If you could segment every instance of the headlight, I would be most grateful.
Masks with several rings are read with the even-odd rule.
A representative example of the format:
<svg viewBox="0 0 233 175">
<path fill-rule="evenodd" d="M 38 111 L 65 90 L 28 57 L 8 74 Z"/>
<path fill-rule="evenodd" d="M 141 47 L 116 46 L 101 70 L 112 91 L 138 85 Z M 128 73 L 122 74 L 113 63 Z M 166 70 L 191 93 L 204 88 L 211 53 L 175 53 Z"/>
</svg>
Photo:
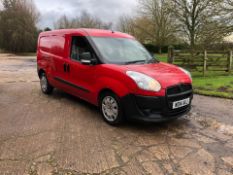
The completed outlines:
<svg viewBox="0 0 233 175">
<path fill-rule="evenodd" d="M 179 68 L 180 70 L 190 77 L 191 80 L 192 78 L 192 76 L 190 72 L 180 67 Z"/>
<path fill-rule="evenodd" d="M 144 74 L 137 72 L 131 71 L 127 71 L 126 74 L 132 79 L 133 79 L 139 88 L 144 90 L 157 92 L 161 90 L 161 86 L 159 82 L 156 80 Z"/>
</svg>

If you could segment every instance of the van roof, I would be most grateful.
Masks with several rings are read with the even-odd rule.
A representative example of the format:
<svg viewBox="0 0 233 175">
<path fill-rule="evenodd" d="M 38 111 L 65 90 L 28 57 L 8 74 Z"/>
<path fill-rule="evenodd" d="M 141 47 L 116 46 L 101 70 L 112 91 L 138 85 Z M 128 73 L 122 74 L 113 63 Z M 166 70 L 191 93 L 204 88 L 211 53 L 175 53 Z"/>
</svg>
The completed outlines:
<svg viewBox="0 0 233 175">
<path fill-rule="evenodd" d="M 84 36 L 88 36 L 105 37 L 123 38 L 129 38 L 133 39 L 134 37 L 128 34 L 119 32 L 111 31 L 111 30 L 93 29 L 82 28 L 78 29 L 66 29 L 54 30 L 46 32 L 44 32 L 40 33 L 41 38 L 43 36 L 60 35 L 78 34 Z"/>
</svg>

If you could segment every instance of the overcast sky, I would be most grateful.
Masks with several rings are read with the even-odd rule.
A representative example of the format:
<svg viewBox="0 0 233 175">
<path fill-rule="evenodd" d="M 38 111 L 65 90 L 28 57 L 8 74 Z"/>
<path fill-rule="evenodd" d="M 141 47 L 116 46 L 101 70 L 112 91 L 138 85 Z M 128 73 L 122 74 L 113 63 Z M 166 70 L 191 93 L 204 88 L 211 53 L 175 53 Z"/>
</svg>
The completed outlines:
<svg viewBox="0 0 233 175">
<path fill-rule="evenodd" d="M 40 20 L 38 26 L 41 28 L 49 27 L 53 28 L 54 21 L 55 21 L 61 16 L 65 14 L 69 17 L 75 17 L 79 15 L 82 11 L 86 11 L 89 13 L 101 18 L 101 20 L 108 22 L 112 22 L 114 23 L 117 19 L 117 18 L 123 14 L 132 14 L 137 5 L 137 0 L 55 0 L 36 0 L 34 1 L 41 15 Z"/>
</svg>

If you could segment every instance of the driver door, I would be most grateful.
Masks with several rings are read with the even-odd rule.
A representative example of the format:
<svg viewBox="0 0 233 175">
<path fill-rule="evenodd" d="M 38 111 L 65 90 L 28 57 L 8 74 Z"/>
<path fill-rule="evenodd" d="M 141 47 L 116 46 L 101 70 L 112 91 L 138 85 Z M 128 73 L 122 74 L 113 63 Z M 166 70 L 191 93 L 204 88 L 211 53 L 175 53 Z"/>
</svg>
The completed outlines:
<svg viewBox="0 0 233 175">
<path fill-rule="evenodd" d="M 76 95 L 88 101 L 91 101 L 92 94 L 94 91 L 94 85 L 96 78 L 96 66 L 94 65 L 85 65 L 81 63 L 80 55 L 83 53 L 87 53 L 87 52 L 91 53 L 92 57 L 96 58 L 95 54 L 92 48 L 87 39 L 83 36 L 71 36 L 70 41 L 70 53 L 68 61 L 69 67 L 69 82 L 71 83 L 74 95 Z"/>
</svg>

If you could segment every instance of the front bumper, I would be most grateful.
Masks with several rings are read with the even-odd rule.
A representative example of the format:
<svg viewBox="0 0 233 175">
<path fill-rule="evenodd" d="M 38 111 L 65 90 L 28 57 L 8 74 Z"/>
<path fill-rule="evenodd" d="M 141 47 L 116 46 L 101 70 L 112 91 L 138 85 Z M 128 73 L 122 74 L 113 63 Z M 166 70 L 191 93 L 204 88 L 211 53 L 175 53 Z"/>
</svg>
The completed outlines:
<svg viewBox="0 0 233 175">
<path fill-rule="evenodd" d="M 142 96 L 130 94 L 122 98 L 122 103 L 126 118 L 132 120 L 138 120 L 148 122 L 161 122 L 176 119 L 189 112 L 191 108 L 191 103 L 187 106 L 176 109 L 172 109 L 172 103 L 175 101 L 181 100 L 187 98 L 191 98 L 191 102 L 193 98 L 193 94 L 190 90 L 189 93 L 187 93 L 180 95 L 175 98 L 174 97 L 170 98 L 167 96 L 160 97 Z"/>
</svg>

